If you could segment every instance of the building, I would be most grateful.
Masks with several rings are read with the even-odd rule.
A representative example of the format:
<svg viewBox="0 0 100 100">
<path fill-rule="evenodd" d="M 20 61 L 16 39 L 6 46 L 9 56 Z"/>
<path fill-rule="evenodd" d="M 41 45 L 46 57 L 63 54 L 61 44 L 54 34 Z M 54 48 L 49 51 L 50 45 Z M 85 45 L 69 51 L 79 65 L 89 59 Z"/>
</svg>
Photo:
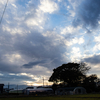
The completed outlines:
<svg viewBox="0 0 100 100">
<path fill-rule="evenodd" d="M 56 95 L 65 95 L 72 94 L 70 95 L 77 94 L 86 94 L 86 89 L 82 87 L 64 87 L 62 88 L 58 88 L 55 92 Z"/>
<path fill-rule="evenodd" d="M 49 95 L 53 94 L 53 92 L 52 88 L 42 87 L 38 87 L 31 89 L 32 88 L 28 89 L 30 88 L 24 90 L 24 94 L 28 94 L 26 95 L 33 94 L 40 94 L 38 95 L 42 94 L 46 94 L 44 95 L 49 94 L 51 94 Z"/>
<path fill-rule="evenodd" d="M 4 84 L 0 84 L 0 93 L 3 93 L 3 88 Z"/>
</svg>

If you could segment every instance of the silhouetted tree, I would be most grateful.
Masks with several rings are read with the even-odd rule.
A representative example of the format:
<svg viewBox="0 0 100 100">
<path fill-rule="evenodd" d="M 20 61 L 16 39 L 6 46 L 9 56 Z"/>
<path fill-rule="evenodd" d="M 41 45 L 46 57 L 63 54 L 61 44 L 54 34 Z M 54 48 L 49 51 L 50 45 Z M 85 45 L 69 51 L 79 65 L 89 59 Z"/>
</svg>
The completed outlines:
<svg viewBox="0 0 100 100">
<path fill-rule="evenodd" d="M 96 74 L 92 74 L 92 75 L 85 77 L 85 79 L 83 81 L 83 87 L 86 88 L 87 92 L 91 92 L 95 91 L 96 87 L 96 80 L 98 80 L 98 78 Z"/>
<path fill-rule="evenodd" d="M 72 86 L 77 83 L 77 84 L 83 79 L 86 77 L 86 73 L 89 71 L 90 67 L 89 67 L 84 63 L 67 63 L 69 64 L 64 64 L 61 66 L 60 66 L 55 69 L 53 69 L 53 72 L 50 78 L 49 77 L 49 81 L 56 83 L 61 82 L 65 82 L 69 85 Z"/>
</svg>

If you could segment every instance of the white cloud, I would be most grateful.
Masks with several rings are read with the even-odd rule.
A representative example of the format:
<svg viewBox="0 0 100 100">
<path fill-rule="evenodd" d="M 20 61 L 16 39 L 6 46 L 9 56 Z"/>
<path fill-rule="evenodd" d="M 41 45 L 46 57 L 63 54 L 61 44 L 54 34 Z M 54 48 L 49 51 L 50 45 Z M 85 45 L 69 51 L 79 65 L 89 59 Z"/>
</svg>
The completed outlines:
<svg viewBox="0 0 100 100">
<path fill-rule="evenodd" d="M 6 0 L 0 0 L 0 4 L 5 4 L 6 2 Z"/>
<path fill-rule="evenodd" d="M 39 8 L 37 9 L 35 10 L 37 11 L 33 11 L 29 12 L 31 11 L 26 12 L 27 17 L 28 17 L 25 21 L 25 22 L 29 28 L 31 27 L 32 29 L 34 25 L 35 26 L 41 29 L 43 29 L 43 27 L 47 18 L 44 14 L 44 12 L 42 12 Z M 34 13 L 34 14 L 33 15 L 33 13 Z M 30 15 L 30 16 L 29 17 L 29 15 Z"/>
<path fill-rule="evenodd" d="M 82 36 L 80 39 L 79 37 L 79 44 L 85 43 L 84 42 L 84 40 Z"/>
<path fill-rule="evenodd" d="M 31 74 L 25 73 L 21 73 L 18 75 L 23 75 L 33 78 L 31 79 L 35 79 L 34 83 L 33 81 L 23 81 L 26 83 L 24 84 L 31 85 L 29 84 L 34 85 L 42 85 L 43 83 L 43 77 L 45 80 L 44 79 L 45 83 L 46 85 L 46 83 L 50 84 L 52 84 L 48 82 L 48 80 L 51 74 L 51 72 L 52 71 L 48 70 L 48 68 L 41 66 L 34 66 L 34 68 L 30 69 L 29 73 L 31 73 Z M 34 74 L 32 74 L 32 73 L 33 73 Z M 38 74 L 35 74 L 36 73 Z"/>
<path fill-rule="evenodd" d="M 0 73 L 0 76 L 3 76 L 5 74 Z"/>
<path fill-rule="evenodd" d="M 46 19 L 46 16 L 44 16 L 44 12 L 42 12 L 37 6 L 36 9 L 33 5 L 32 7 L 30 6 L 31 4 L 28 6 L 27 5 L 25 9 L 23 6 L 24 5 L 21 5 L 14 1 L 17 1 L 15 0 L 10 1 L 12 0 L 10 0 L 8 3 L 8 5 L 4 16 L 2 24 L 3 30 L 3 31 L 7 32 L 12 35 L 16 35 L 16 34 L 25 36 L 25 35 L 29 33 L 30 30 L 34 28 L 35 29 L 39 28 L 37 29 L 42 30 Z M 5 21 L 8 23 L 4 24 L 3 22 Z M 0 10 L 1 14 L 2 14 L 2 13 Z M 32 0 L 31 3 L 33 2 Z M 16 8 L 18 9 L 13 9 Z"/>
<path fill-rule="evenodd" d="M 58 2 L 62 2 L 62 0 L 58 0 Z"/>
<path fill-rule="evenodd" d="M 70 38 L 66 39 L 64 39 L 64 43 L 68 46 L 70 46 L 76 44 L 80 44 L 84 43 L 84 38 L 85 37 L 81 36 L 83 33 L 81 31 L 81 27 L 80 26 L 76 28 L 70 25 L 71 26 L 64 27 L 66 28 L 61 28 L 61 30 L 60 34 L 63 36 L 67 37 L 68 35 L 68 37 L 71 36 Z M 79 36 L 80 35 L 80 37 L 77 37 L 77 34 Z"/>
<path fill-rule="evenodd" d="M 93 52 L 94 50 L 95 52 L 99 50 L 100 50 L 100 43 L 96 44 L 93 48 Z"/>
<path fill-rule="evenodd" d="M 72 41 L 74 44 L 78 43 L 78 39 L 77 38 L 73 38 L 75 39 L 72 39 Z"/>
<path fill-rule="evenodd" d="M 95 42 L 99 42 L 100 44 L 100 36 L 95 36 L 94 39 Z"/>
<path fill-rule="evenodd" d="M 19 54 L 11 54 L 13 55 L 9 54 L 11 55 L 7 54 L 5 56 L 7 59 L 8 60 L 12 63 L 18 62 L 17 63 L 21 60 L 22 60 L 21 55 Z"/>
<path fill-rule="evenodd" d="M 80 61 L 80 60 L 82 57 L 80 50 L 80 48 L 78 47 L 73 47 L 71 52 L 70 59 L 71 57 L 71 61 L 76 61 L 74 62 L 79 61 Z"/>
<path fill-rule="evenodd" d="M 72 44 L 72 42 L 68 41 L 65 39 L 63 40 L 65 45 L 67 46 L 71 46 Z"/>
<path fill-rule="evenodd" d="M 11 5 L 16 8 L 18 7 L 14 4 Z"/>
<path fill-rule="evenodd" d="M 44 37 L 49 37 L 51 41 L 51 37 L 52 38 L 51 45 L 57 46 L 58 45 L 62 44 L 62 43 L 66 44 L 65 41 L 64 37 L 61 35 L 56 33 L 58 32 L 55 31 L 48 31 L 42 34 Z M 49 40 L 48 39 L 48 41 L 49 41 Z"/>
<path fill-rule="evenodd" d="M 38 26 L 40 24 L 37 22 L 38 21 L 33 18 L 30 19 L 29 18 L 26 22 L 27 25 L 30 26 L 34 26 L 34 25 Z"/>
<path fill-rule="evenodd" d="M 71 53 L 77 54 L 76 53 L 80 52 L 80 51 L 79 47 L 74 47 L 73 46 L 72 51 Z"/>
<path fill-rule="evenodd" d="M 63 39 L 65 45 L 67 46 L 71 46 L 75 44 L 80 44 L 84 43 L 84 41 L 83 37 L 77 38 L 76 36 L 74 39 L 70 39 L 70 40 Z"/>
<path fill-rule="evenodd" d="M 80 44 L 84 43 L 84 41 L 83 37 L 79 38 L 74 37 L 76 38 L 72 39 L 72 44 L 76 44 L 76 43 Z"/>
<path fill-rule="evenodd" d="M 54 30 L 55 31 L 48 31 L 42 34 L 44 37 L 48 37 L 52 38 L 52 45 L 58 46 L 57 45 L 63 44 L 67 46 L 71 46 L 72 44 L 73 43 L 67 40 L 66 39 L 65 37 L 60 34 L 56 34 L 58 33 Z M 48 41 L 49 41 L 49 40 L 48 39 Z"/>
<path fill-rule="evenodd" d="M 100 26 L 100 21 L 98 21 L 98 22 Z"/>
<path fill-rule="evenodd" d="M 54 1 L 50 0 L 40 0 L 41 5 L 39 7 L 43 12 L 48 13 L 52 13 L 57 10 L 58 10 L 58 6 Z"/>
<path fill-rule="evenodd" d="M 86 63 L 88 62 L 85 63 L 92 68 L 90 70 L 88 74 L 87 72 L 88 75 L 95 74 L 96 74 L 99 79 L 100 77 L 100 66 L 99 68 L 100 64 L 95 65 L 90 63 Z"/>
<path fill-rule="evenodd" d="M 95 46 L 93 47 L 93 51 L 95 51 L 95 52 L 99 50 L 100 50 L 100 35 L 94 37 L 94 42 L 96 42 Z"/>
<path fill-rule="evenodd" d="M 26 35 L 24 34 L 29 32 L 28 31 L 20 27 L 16 27 L 18 26 L 12 28 L 12 27 L 4 25 L 3 25 L 2 29 L 3 27 L 3 31 L 5 31 L 11 34 L 12 35 L 18 34 L 21 35 Z"/>
<path fill-rule="evenodd" d="M 73 26 L 68 26 L 66 27 L 61 29 L 61 34 L 65 34 L 63 35 L 76 33 L 80 30 L 81 27 L 74 28 Z"/>
<path fill-rule="evenodd" d="M 76 37 L 73 39 L 68 40 L 70 39 L 67 40 L 62 34 L 57 34 L 57 32 L 55 31 L 48 31 L 42 34 L 44 37 L 49 37 L 53 38 L 52 42 L 52 46 L 53 45 L 65 44 L 66 46 L 70 46 L 76 44 L 80 44 L 84 43 L 84 38 L 82 37 L 78 38 Z M 49 40 L 48 39 L 48 41 L 49 41 Z"/>
</svg>

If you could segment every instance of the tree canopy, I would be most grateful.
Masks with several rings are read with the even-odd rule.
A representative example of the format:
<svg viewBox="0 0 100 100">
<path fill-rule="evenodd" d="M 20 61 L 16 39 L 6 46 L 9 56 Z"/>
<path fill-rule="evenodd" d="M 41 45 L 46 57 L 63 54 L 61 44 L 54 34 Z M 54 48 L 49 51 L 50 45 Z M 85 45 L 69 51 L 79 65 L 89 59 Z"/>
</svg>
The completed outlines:
<svg viewBox="0 0 100 100">
<path fill-rule="evenodd" d="M 68 84 L 72 84 L 76 83 L 80 81 L 84 78 L 86 77 L 86 73 L 89 71 L 90 67 L 89 67 L 84 63 L 66 63 L 68 64 L 64 64 L 54 69 L 53 68 L 53 72 L 50 78 L 49 79 L 50 82 L 56 82 L 54 83 L 61 82 L 66 82 Z"/>
<path fill-rule="evenodd" d="M 98 78 L 96 74 L 91 74 L 93 75 L 88 76 L 84 79 L 84 83 L 87 83 L 92 82 L 93 83 L 98 80 Z"/>
</svg>

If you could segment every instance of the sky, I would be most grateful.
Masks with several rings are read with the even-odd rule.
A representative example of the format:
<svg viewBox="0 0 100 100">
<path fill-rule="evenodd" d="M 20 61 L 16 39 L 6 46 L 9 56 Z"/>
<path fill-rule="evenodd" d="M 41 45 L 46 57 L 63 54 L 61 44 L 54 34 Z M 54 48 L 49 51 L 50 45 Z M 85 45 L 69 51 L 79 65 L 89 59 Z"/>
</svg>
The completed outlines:
<svg viewBox="0 0 100 100">
<path fill-rule="evenodd" d="M 70 62 L 84 62 L 89 66 L 91 67 L 90 72 L 89 70 L 88 75 L 92 74 L 96 74 L 100 79 L 100 23 L 100 0 L 9 0 L 8 4 L 1 23 L 0 26 L 0 83 L 8 84 L 8 83 L 12 84 L 29 85 L 42 85 L 43 83 L 43 77 L 44 79 L 44 84 L 47 85 L 52 84 L 48 82 L 49 77 L 52 75 L 53 69 L 58 67 L 62 65 L 63 64 Z M 0 0 L 0 19 L 2 15 L 7 1 L 8 0 Z"/>
</svg>

